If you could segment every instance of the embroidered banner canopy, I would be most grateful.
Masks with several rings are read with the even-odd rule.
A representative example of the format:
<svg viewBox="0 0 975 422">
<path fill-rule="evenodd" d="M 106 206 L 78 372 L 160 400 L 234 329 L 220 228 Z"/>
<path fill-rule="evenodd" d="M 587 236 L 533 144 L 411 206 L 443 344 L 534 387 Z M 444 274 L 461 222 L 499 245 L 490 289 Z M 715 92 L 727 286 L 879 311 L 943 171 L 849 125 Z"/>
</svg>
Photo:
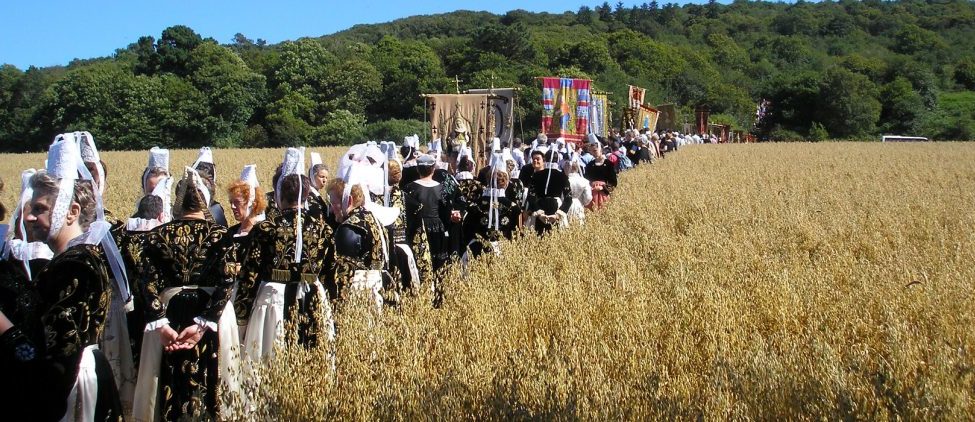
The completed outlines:
<svg viewBox="0 0 975 422">
<path fill-rule="evenodd" d="M 502 141 L 507 141 L 510 146 L 514 136 L 513 124 L 515 97 L 515 88 L 492 88 L 488 89 L 471 89 L 466 92 L 472 94 L 486 95 L 488 99 L 490 112 L 488 114 L 490 134 L 488 134 L 487 139 L 491 139 L 496 136 Z"/>
<path fill-rule="evenodd" d="M 489 141 L 488 96 L 483 94 L 434 94 L 425 96 L 429 113 L 431 128 L 431 140 L 441 140 L 441 146 L 445 152 L 457 152 L 460 145 L 464 144 L 472 149 L 474 156 L 478 159 L 483 158 L 485 143 Z"/>
<path fill-rule="evenodd" d="M 541 79 L 543 83 L 542 96 L 543 110 L 541 131 L 551 138 L 561 137 L 569 141 L 582 143 L 589 130 L 590 96 L 591 80 L 551 77 L 546 77 Z"/>
</svg>

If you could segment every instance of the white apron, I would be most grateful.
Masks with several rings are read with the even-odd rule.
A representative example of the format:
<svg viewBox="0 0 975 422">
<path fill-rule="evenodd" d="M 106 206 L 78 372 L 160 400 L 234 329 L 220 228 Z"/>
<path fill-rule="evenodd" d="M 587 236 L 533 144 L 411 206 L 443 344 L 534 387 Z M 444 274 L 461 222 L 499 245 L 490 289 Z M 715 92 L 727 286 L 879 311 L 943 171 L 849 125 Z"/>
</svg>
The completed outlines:
<svg viewBox="0 0 975 422">
<path fill-rule="evenodd" d="M 285 292 L 286 284 L 277 282 L 266 282 L 261 287 L 255 298 L 250 318 L 246 326 L 246 332 L 243 338 L 242 348 L 244 358 L 250 361 L 259 361 L 266 357 L 272 357 L 275 345 L 283 345 L 285 338 L 284 326 L 285 310 Z M 321 300 L 320 305 L 326 326 L 327 339 L 334 342 L 335 336 L 335 329 L 331 306 L 327 299 L 327 295 L 320 281 L 316 280 L 311 285 L 306 284 L 304 290 L 300 285 L 296 292 L 296 301 L 301 299 L 312 289 L 316 289 Z"/>
<path fill-rule="evenodd" d="M 98 388 L 97 382 L 96 365 L 93 351 L 98 349 L 98 345 L 89 345 L 83 350 L 79 367 L 77 379 L 67 399 L 67 411 L 60 421 L 94 421 Z"/>
<path fill-rule="evenodd" d="M 158 329 L 145 332 L 142 345 L 138 380 L 135 392 L 132 420 L 143 422 L 151 422 L 161 419 L 158 398 L 160 368 L 163 351 L 161 340 Z M 223 390 L 235 395 L 240 392 L 240 362 L 233 354 L 239 350 L 239 340 L 238 329 L 232 301 L 228 301 L 218 322 L 218 363 L 220 384 Z M 165 289 L 160 296 L 163 306 L 167 306 L 170 300 L 183 290 L 200 289 L 212 294 L 215 289 L 211 287 L 184 286 Z M 221 406 L 220 413 L 229 413 L 229 400 L 220 400 Z"/>
</svg>

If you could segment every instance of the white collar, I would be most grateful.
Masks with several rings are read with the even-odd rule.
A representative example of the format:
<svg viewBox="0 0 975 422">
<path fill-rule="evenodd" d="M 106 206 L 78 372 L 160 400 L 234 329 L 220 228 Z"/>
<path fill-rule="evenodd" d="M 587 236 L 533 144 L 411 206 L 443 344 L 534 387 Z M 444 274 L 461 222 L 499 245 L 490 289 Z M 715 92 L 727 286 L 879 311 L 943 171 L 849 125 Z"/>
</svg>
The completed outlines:
<svg viewBox="0 0 975 422">
<path fill-rule="evenodd" d="M 415 181 L 416 183 L 426 187 L 434 187 L 439 185 L 440 183 L 434 180 L 429 180 L 419 179 Z"/>
<path fill-rule="evenodd" d="M 505 189 L 493 188 L 484 188 L 482 196 L 485 197 L 489 197 L 493 196 L 499 198 L 505 197 Z"/>
</svg>

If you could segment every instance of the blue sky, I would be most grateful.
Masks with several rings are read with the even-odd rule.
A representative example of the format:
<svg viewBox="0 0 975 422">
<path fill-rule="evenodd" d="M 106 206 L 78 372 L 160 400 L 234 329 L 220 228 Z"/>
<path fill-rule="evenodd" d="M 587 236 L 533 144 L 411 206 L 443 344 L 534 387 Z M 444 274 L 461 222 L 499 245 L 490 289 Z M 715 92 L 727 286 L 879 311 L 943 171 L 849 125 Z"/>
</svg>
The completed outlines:
<svg viewBox="0 0 975 422">
<path fill-rule="evenodd" d="M 0 17 L 0 63 L 10 63 L 23 70 L 32 65 L 39 66 L 64 65 L 76 58 L 92 58 L 112 55 L 117 48 L 123 48 L 145 34 L 158 38 L 165 27 L 182 24 L 189 26 L 204 37 L 211 37 L 222 43 L 229 43 L 238 31 L 251 39 L 264 39 L 271 43 L 333 33 L 361 23 L 381 23 L 408 16 L 441 13 L 457 10 L 485 10 L 496 13 L 517 9 L 558 13 L 568 10 L 575 11 L 582 5 L 593 7 L 603 2 L 581 0 L 561 1 L 548 0 L 440 1 L 423 0 L 407 1 L 370 0 L 314 1 L 281 0 L 273 1 L 238 0 L 234 1 L 182 0 L 156 1 L 134 0 L 99 0 L 79 1 L 57 0 L 13 0 L 4 5 Z M 623 1 L 628 7 L 644 1 Z"/>
</svg>

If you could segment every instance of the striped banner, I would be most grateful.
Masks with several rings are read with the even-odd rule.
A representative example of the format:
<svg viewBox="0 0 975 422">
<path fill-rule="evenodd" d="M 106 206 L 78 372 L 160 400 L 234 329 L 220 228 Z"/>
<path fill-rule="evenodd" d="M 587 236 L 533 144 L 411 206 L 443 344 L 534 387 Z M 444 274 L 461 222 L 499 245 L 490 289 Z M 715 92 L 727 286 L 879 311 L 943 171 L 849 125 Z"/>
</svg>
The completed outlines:
<svg viewBox="0 0 975 422">
<path fill-rule="evenodd" d="M 589 130 L 590 98 L 591 81 L 580 79 L 548 77 L 542 79 L 543 84 L 542 95 L 543 109 L 541 130 L 549 136 L 556 138 L 561 137 L 567 140 L 582 142 Z"/>
<path fill-rule="evenodd" d="M 605 94 L 593 94 L 590 108 L 591 128 L 590 132 L 598 136 L 603 137 L 608 136 L 609 119 L 608 106 L 608 96 Z"/>
</svg>

